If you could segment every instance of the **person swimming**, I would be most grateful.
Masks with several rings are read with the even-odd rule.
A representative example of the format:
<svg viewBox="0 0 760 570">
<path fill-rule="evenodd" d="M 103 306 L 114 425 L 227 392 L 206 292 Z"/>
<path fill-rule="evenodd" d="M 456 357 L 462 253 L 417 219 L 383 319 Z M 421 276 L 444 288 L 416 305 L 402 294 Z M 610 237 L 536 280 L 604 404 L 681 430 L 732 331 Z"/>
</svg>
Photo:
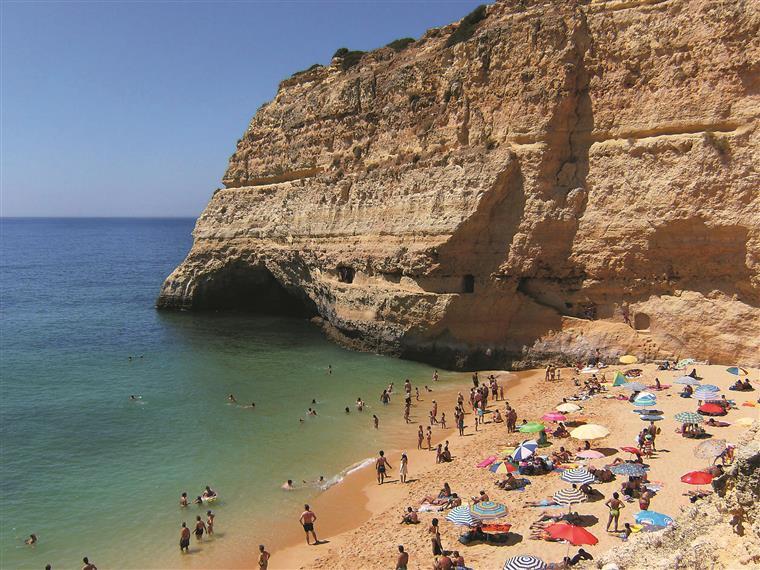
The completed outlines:
<svg viewBox="0 0 760 570">
<path fill-rule="evenodd" d="M 228 402 L 237 404 L 237 401 L 233 394 L 229 394 L 228 399 L 227 397 Z"/>
<path fill-rule="evenodd" d="M 25 539 L 25 544 L 31 546 L 35 545 L 38 541 L 36 534 L 30 534 L 29 538 Z"/>
<path fill-rule="evenodd" d="M 293 490 L 294 488 L 293 481 L 289 479 L 280 487 L 284 490 Z"/>
</svg>

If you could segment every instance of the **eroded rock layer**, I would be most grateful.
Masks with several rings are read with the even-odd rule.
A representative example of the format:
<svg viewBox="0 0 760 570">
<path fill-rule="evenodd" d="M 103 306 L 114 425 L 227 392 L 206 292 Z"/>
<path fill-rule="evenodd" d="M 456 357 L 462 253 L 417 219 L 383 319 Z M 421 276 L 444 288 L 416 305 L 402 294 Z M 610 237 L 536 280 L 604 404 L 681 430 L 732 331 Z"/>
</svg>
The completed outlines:
<svg viewBox="0 0 760 570">
<path fill-rule="evenodd" d="M 630 351 L 643 357 L 692 356 L 733 363 L 760 365 L 760 177 L 757 171 L 760 105 L 760 7 L 757 0 L 706 1 L 695 0 L 503 2 L 488 6 L 483 19 L 433 29 L 401 51 L 388 47 L 299 73 L 282 82 L 274 100 L 261 107 L 238 144 L 223 181 L 195 226 L 194 244 L 186 260 L 164 281 L 158 307 L 190 309 L 243 308 L 315 316 L 335 338 L 351 345 L 462 368 L 531 364 L 547 359 L 582 356 L 598 347 L 604 355 Z"/>
</svg>

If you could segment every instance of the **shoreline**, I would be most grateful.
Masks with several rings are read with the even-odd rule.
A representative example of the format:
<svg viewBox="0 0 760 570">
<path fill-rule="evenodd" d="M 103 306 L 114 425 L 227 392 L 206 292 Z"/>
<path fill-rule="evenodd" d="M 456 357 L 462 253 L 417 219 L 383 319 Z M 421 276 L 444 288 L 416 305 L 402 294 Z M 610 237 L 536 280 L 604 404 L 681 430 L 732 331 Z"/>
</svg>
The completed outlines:
<svg viewBox="0 0 760 570">
<path fill-rule="evenodd" d="M 317 546 L 307 546 L 295 512 L 282 522 L 282 539 L 267 549 L 271 552 L 270 569 L 388 567 L 398 544 L 404 544 L 411 557 L 409 568 L 428 568 L 433 562 L 426 528 L 432 515 L 440 518 L 444 548 L 460 549 L 469 566 L 488 568 L 500 565 L 509 556 L 527 553 L 538 555 L 548 562 L 561 560 L 568 550 L 567 544 L 528 540 L 529 524 L 543 509 L 520 508 L 520 502 L 550 495 L 559 488 L 568 486 L 554 473 L 531 478 L 531 484 L 524 493 L 498 491 L 493 484 L 496 477 L 487 470 L 474 468 L 477 461 L 505 445 L 525 439 L 524 433 L 508 434 L 502 424 L 487 423 L 476 436 L 473 431 L 472 412 L 467 412 L 465 437 L 459 437 L 454 428 L 434 431 L 434 442 L 450 439 L 454 462 L 436 465 L 429 451 L 410 450 L 403 445 L 385 452 L 394 468 L 390 473 L 395 482 L 400 453 L 405 449 L 409 459 L 409 482 L 403 486 L 396 483 L 377 485 L 372 466 L 357 470 L 337 485 L 320 494 L 310 505 L 318 517 L 316 528 L 319 538 L 325 542 Z M 462 546 L 455 540 L 460 531 L 445 521 L 445 513 L 420 515 L 421 525 L 411 526 L 398 524 L 405 505 L 417 507 L 419 497 L 436 492 L 446 480 L 465 502 L 482 488 L 495 500 L 508 504 L 513 540 L 506 548 L 483 545 Z M 658 393 L 658 407 L 667 411 L 662 425 L 661 459 L 652 461 L 651 479 L 665 483 L 652 502 L 652 508 L 675 516 L 680 508 L 689 504 L 683 493 L 693 489 L 677 480 L 684 471 L 704 467 L 705 462 L 694 458 L 691 447 L 696 444 L 673 433 L 672 412 L 694 407 L 694 401 L 677 397 L 677 385 Z M 519 419 L 535 420 L 575 390 L 570 369 L 562 369 L 562 381 L 544 382 L 544 370 L 499 373 L 504 380 L 505 397 L 518 411 Z M 594 447 L 609 450 L 613 456 L 622 445 L 630 445 L 643 424 L 625 401 L 598 396 L 583 402 L 582 417 L 590 423 L 601 423 L 610 429 L 611 435 L 594 443 Z M 577 510 L 594 521 L 590 529 L 599 540 L 598 545 L 585 548 L 596 556 L 621 543 L 616 535 L 603 532 L 608 512 L 603 500 L 579 504 Z M 747 416 L 758 419 L 758 407 L 741 407 L 744 402 L 753 402 L 752 393 L 728 392 L 726 396 L 737 400 L 738 409 L 730 412 L 730 421 Z M 469 390 L 469 383 L 463 378 L 444 391 L 436 393 L 440 411 L 450 412 L 458 391 Z M 697 369 L 705 379 L 726 389 L 728 380 L 723 367 L 696 364 Z M 684 372 L 656 371 L 653 364 L 636 366 L 645 370 L 642 379 L 651 381 L 658 376 L 665 385 Z M 713 429 L 715 436 L 734 441 L 744 431 L 739 425 Z M 553 440 L 552 447 L 542 451 L 547 454 L 564 444 L 571 451 L 580 443 L 575 439 Z M 639 504 L 626 504 L 620 524 L 631 522 Z M 256 552 L 244 554 L 239 560 L 240 567 L 256 566 Z M 607 497 L 621 484 L 617 482 L 595 486 Z M 409 426 L 407 441 L 415 444 L 418 421 Z M 604 371 L 609 379 L 618 367 L 611 366 Z M 590 461 L 597 466 L 616 457 Z M 608 395 L 618 395 L 618 389 L 608 388 Z M 753 368 L 749 375 L 756 379 L 759 372 Z M 497 401 L 497 407 L 502 408 L 505 402 Z M 484 378 L 491 372 L 485 371 L 480 374 Z"/>
</svg>

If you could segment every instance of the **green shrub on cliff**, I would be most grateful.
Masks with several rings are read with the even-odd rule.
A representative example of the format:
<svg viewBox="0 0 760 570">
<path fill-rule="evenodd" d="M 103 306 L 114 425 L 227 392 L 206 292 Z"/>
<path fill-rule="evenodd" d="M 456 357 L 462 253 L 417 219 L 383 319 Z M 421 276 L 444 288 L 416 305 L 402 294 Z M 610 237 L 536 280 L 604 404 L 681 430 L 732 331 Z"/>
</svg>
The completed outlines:
<svg viewBox="0 0 760 570">
<path fill-rule="evenodd" d="M 450 47 L 471 38 L 474 34 L 479 23 L 486 18 L 487 14 L 485 5 L 481 5 L 476 8 L 463 19 L 458 27 L 449 37 L 446 42 L 446 47 Z"/>
<path fill-rule="evenodd" d="M 399 52 L 405 50 L 410 45 L 416 41 L 415 39 L 410 37 L 398 39 L 387 44 L 386 47 L 392 48 L 394 51 Z"/>
<path fill-rule="evenodd" d="M 347 50 L 349 48 L 341 47 L 333 54 L 333 58 L 341 58 L 341 69 L 345 71 L 358 64 L 361 58 L 366 52 L 357 50 Z"/>
</svg>

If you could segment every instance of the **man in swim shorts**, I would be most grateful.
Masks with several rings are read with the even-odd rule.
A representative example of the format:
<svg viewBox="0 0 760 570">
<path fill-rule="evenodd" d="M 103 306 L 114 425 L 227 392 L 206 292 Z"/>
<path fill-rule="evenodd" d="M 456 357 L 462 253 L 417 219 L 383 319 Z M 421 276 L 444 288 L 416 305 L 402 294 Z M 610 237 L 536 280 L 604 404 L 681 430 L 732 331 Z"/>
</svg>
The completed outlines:
<svg viewBox="0 0 760 570">
<path fill-rule="evenodd" d="M 379 456 L 376 460 L 375 465 L 376 467 L 378 484 L 382 484 L 386 477 L 386 470 L 392 468 L 387 460 L 384 455 L 384 451 L 379 451 Z"/>
<path fill-rule="evenodd" d="M 405 552 L 403 545 L 399 545 L 398 548 L 399 554 L 396 563 L 395 570 L 407 570 L 409 560 L 409 556 L 407 552 Z"/>
<path fill-rule="evenodd" d="M 309 538 L 309 533 L 311 533 L 314 539 L 314 545 L 320 544 L 314 530 L 314 524 L 317 518 L 315 514 L 310 510 L 310 506 L 306 503 L 303 508 L 305 509 L 300 518 L 299 521 L 302 525 L 306 534 L 307 545 L 310 545 Z"/>
<path fill-rule="evenodd" d="M 187 527 L 185 522 L 183 522 L 181 528 L 180 539 L 179 543 L 181 552 L 189 553 L 190 535 L 190 531 Z"/>
</svg>

